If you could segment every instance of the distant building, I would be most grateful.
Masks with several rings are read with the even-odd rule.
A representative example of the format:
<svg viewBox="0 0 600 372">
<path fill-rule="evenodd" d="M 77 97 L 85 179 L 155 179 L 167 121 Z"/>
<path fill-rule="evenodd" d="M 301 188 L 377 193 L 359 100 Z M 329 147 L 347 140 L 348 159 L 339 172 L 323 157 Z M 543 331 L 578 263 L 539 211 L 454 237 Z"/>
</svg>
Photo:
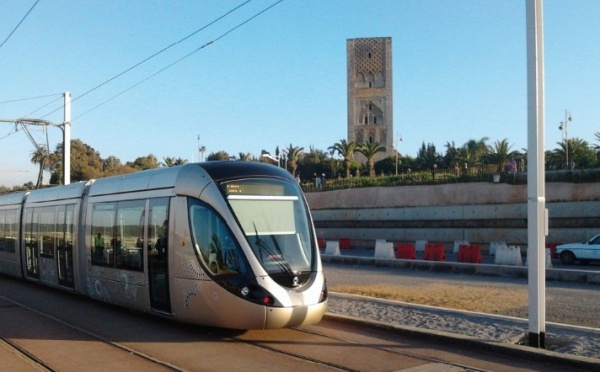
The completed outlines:
<svg viewBox="0 0 600 372">
<path fill-rule="evenodd" d="M 394 153 L 393 144 L 393 134 L 392 55 L 392 41 L 390 37 L 370 38 L 347 39 L 348 114 L 348 125 L 347 140 L 356 142 L 360 144 L 371 143 L 378 143 L 387 150 L 378 154 L 376 160 L 386 158 Z M 364 161 L 364 156 L 360 154 L 355 154 L 355 160 Z"/>
</svg>

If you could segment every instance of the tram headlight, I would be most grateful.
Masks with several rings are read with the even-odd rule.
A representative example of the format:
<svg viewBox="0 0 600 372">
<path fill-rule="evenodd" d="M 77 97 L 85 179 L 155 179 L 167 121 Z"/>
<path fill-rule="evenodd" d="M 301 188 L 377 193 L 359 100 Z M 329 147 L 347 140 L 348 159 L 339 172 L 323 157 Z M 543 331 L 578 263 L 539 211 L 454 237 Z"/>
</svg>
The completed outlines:
<svg viewBox="0 0 600 372">
<path fill-rule="evenodd" d="M 260 286 L 256 285 L 246 285 L 239 288 L 238 295 L 243 298 L 249 301 L 263 305 L 268 306 L 282 306 L 276 300 L 274 296 L 265 289 Z"/>
<path fill-rule="evenodd" d="M 241 296 L 247 297 L 250 293 L 250 289 L 246 286 L 242 288 L 240 292 L 243 295 Z"/>
<path fill-rule="evenodd" d="M 327 286 L 325 281 L 323 284 L 323 285 L 319 301 L 319 303 L 324 302 L 328 297 L 328 291 Z"/>
</svg>

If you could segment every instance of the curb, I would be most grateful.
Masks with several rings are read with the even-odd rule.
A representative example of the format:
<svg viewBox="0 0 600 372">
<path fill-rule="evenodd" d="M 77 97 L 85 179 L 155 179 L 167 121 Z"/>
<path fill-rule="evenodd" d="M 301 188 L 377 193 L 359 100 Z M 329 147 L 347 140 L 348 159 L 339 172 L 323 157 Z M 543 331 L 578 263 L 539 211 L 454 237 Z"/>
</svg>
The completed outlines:
<svg viewBox="0 0 600 372">
<path fill-rule="evenodd" d="M 326 312 L 323 318 L 329 320 L 365 327 L 369 327 L 409 336 L 425 340 L 439 341 L 456 345 L 461 345 L 475 349 L 493 352 L 505 355 L 513 356 L 519 358 L 551 363 L 577 369 L 594 370 L 600 370 L 600 359 L 554 352 L 548 350 L 532 348 L 525 346 L 478 339 L 472 337 L 440 331 L 430 330 L 425 330 L 413 327 L 390 324 L 385 322 L 366 319 Z"/>
</svg>

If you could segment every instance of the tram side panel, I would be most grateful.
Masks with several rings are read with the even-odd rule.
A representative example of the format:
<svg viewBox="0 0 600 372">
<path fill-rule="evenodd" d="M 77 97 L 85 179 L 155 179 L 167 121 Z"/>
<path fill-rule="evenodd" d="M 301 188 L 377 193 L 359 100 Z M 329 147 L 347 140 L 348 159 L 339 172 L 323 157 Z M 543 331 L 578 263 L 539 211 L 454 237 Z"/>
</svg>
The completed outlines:
<svg viewBox="0 0 600 372">
<path fill-rule="evenodd" d="M 210 252 L 210 242 L 221 241 L 233 238 L 222 236 L 230 233 L 228 229 L 218 229 L 225 226 L 222 217 L 208 204 L 199 202 L 188 209 L 188 199 L 184 197 L 176 197 L 173 201 L 173 211 L 171 215 L 175 222 L 172 243 L 172 258 L 170 267 L 173 311 L 178 321 L 214 326 L 242 329 L 257 329 L 264 328 L 266 320 L 266 307 L 261 305 L 244 300 L 228 291 L 213 280 L 207 271 L 211 270 L 211 275 L 218 278 L 225 275 L 227 270 L 232 269 L 221 265 L 215 254 Z M 195 247 L 190 228 L 190 224 L 201 225 L 208 236 L 203 241 L 197 241 Z M 199 240 L 203 237 L 195 236 Z"/>
<path fill-rule="evenodd" d="M 0 273 L 16 277 L 22 277 L 21 270 L 21 265 L 19 245 L 20 219 L 21 213 L 21 205 L 12 205 L 2 206 L 0 203 Z"/>
</svg>

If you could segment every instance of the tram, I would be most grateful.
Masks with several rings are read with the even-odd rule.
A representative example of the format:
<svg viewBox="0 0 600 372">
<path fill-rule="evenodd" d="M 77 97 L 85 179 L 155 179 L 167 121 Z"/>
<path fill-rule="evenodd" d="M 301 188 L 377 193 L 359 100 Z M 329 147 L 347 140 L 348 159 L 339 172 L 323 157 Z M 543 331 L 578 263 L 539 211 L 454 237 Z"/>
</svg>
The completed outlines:
<svg viewBox="0 0 600 372">
<path fill-rule="evenodd" d="M 327 290 L 313 224 L 305 199 L 295 179 L 284 169 L 259 163 L 219 161 L 187 164 L 32 191 L 0 195 L 0 273 L 81 294 L 105 302 L 187 323 L 235 329 L 271 329 L 319 322 L 327 306 Z"/>
</svg>

